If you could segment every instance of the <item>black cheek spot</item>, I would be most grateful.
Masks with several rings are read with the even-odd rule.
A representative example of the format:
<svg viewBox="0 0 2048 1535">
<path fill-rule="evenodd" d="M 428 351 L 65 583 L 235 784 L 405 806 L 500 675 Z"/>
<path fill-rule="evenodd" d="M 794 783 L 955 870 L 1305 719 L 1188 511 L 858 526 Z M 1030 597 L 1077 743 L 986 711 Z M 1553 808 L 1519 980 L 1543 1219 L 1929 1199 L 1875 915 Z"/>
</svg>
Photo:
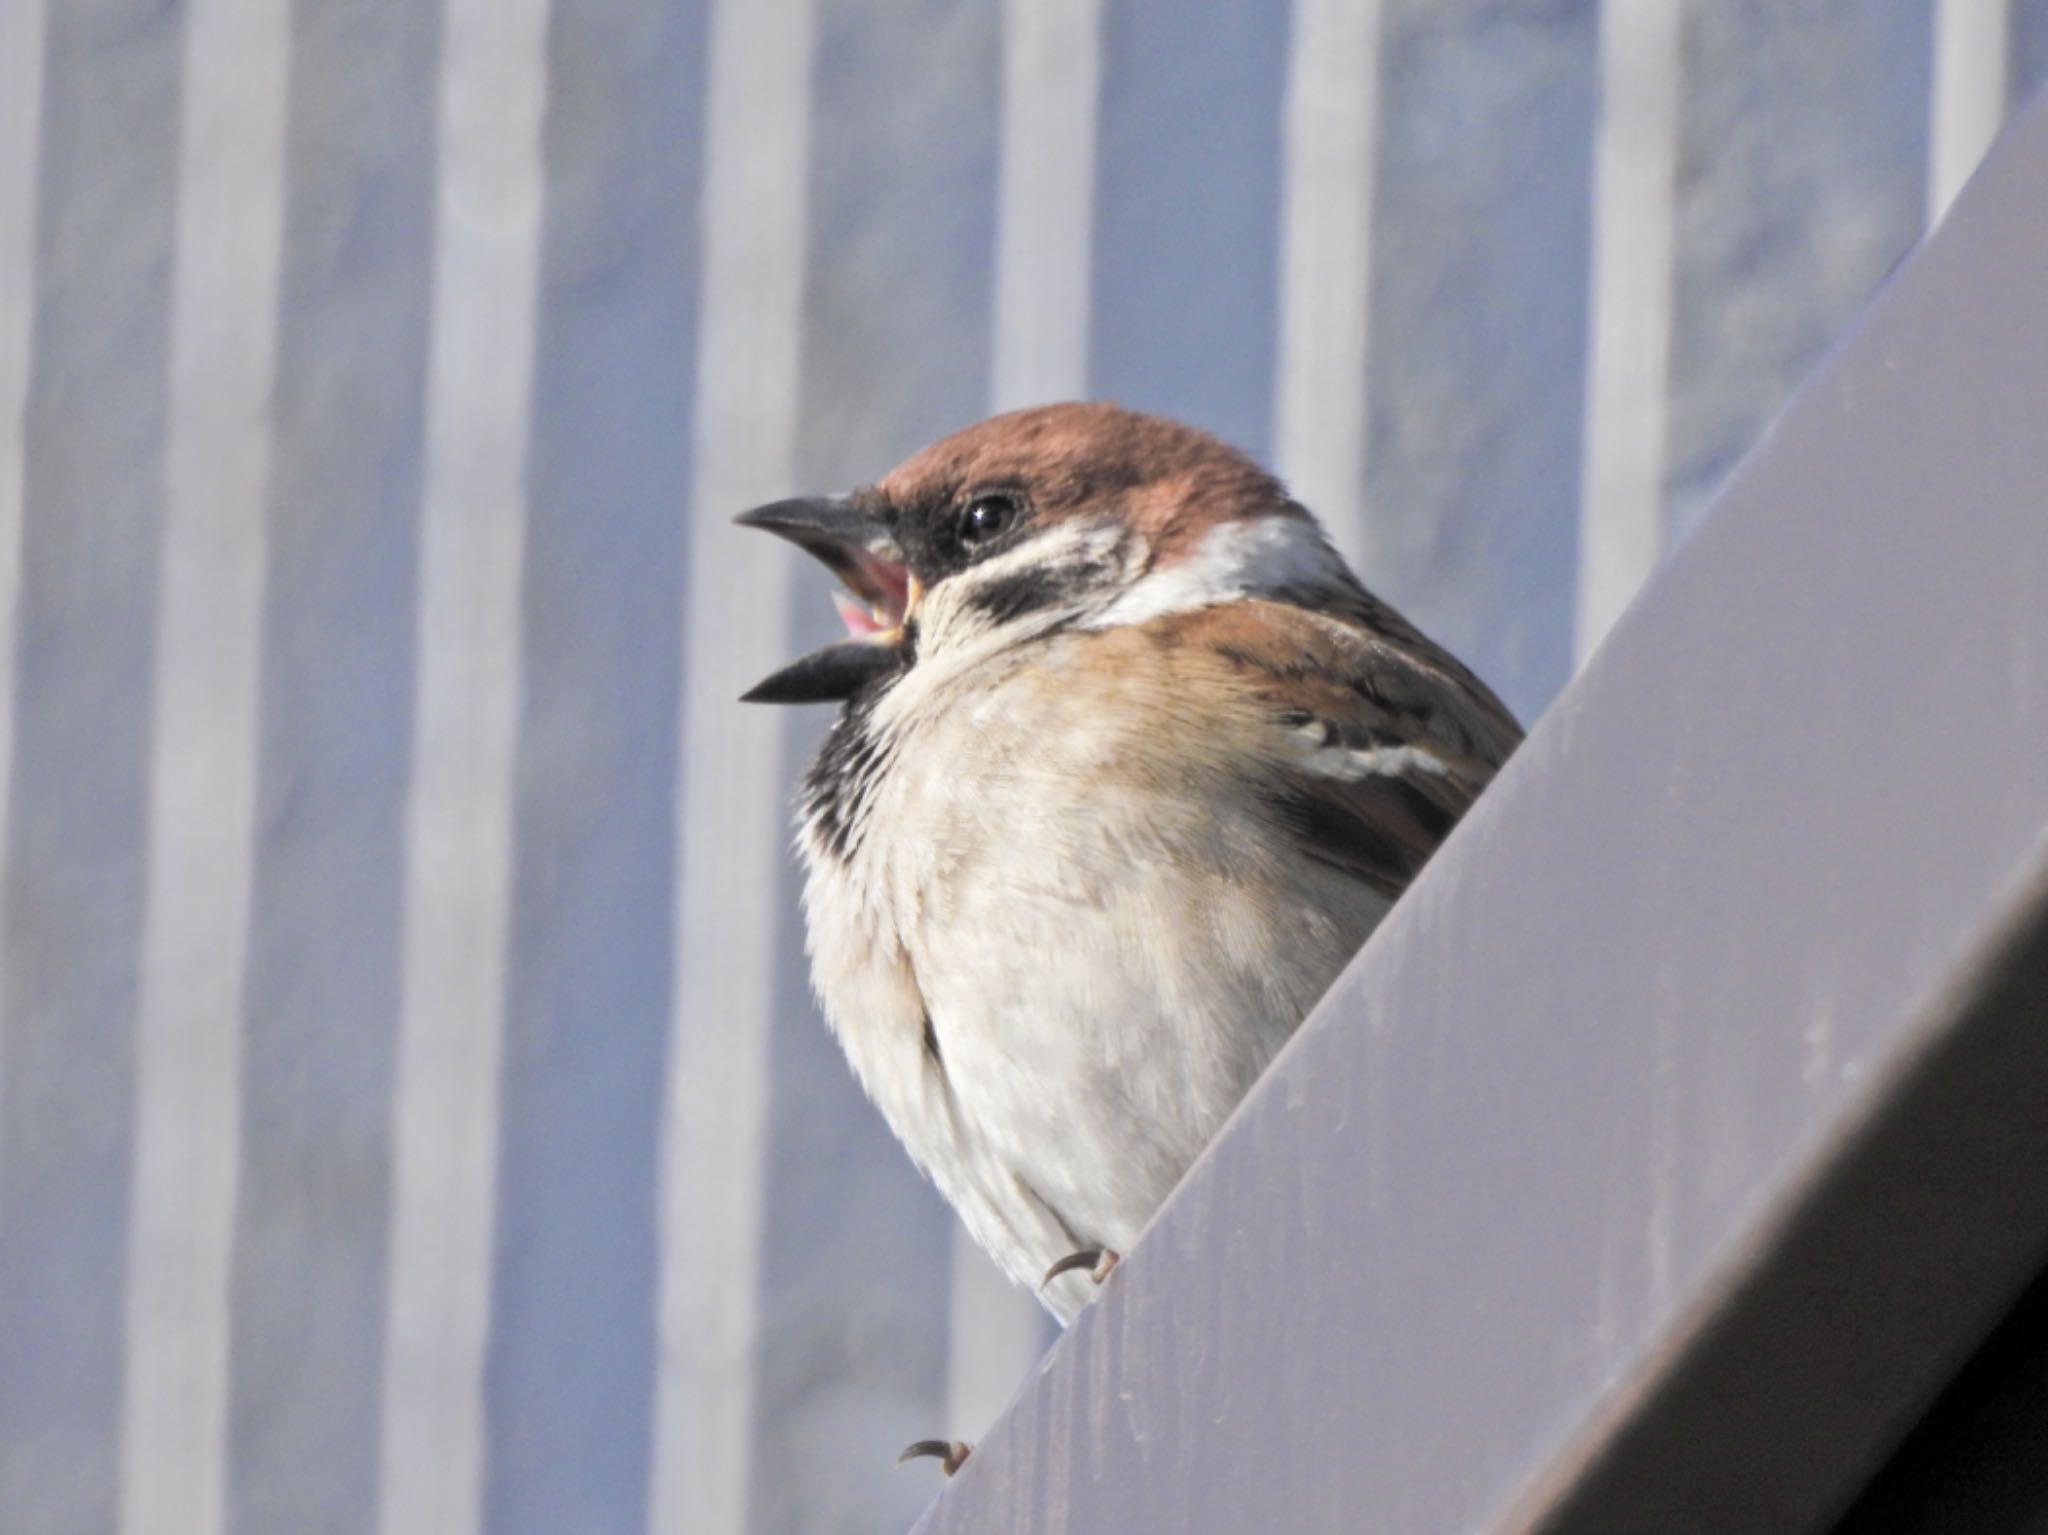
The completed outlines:
<svg viewBox="0 0 2048 1535">
<path fill-rule="evenodd" d="M 931 1017 L 927 1011 L 923 1016 L 922 1025 L 922 1037 L 923 1049 L 934 1066 L 943 1070 L 943 1061 L 938 1040 Z"/>
<path fill-rule="evenodd" d="M 1068 596 L 1074 583 L 1072 575 L 1044 569 L 1025 569 L 979 586 L 967 596 L 967 605 L 986 615 L 992 623 L 999 625 L 1062 601 Z"/>
</svg>

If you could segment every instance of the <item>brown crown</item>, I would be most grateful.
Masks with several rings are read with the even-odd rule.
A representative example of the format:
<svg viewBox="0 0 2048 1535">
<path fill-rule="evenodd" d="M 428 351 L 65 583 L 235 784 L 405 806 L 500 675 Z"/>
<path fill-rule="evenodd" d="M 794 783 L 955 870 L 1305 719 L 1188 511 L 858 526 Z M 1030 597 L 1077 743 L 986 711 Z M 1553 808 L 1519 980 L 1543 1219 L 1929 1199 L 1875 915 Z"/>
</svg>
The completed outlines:
<svg viewBox="0 0 2048 1535">
<path fill-rule="evenodd" d="M 1001 414 L 945 438 L 909 458 L 881 480 L 876 488 L 892 503 L 904 507 L 941 504 L 982 488 L 1013 488 L 1027 495 L 1039 520 L 1051 520 L 1113 505 L 1146 537 L 1156 559 L 1169 562 L 1218 522 L 1268 515 L 1306 515 L 1289 501 L 1280 483 L 1241 452 L 1192 427 L 1104 403 L 1062 403 Z"/>
</svg>

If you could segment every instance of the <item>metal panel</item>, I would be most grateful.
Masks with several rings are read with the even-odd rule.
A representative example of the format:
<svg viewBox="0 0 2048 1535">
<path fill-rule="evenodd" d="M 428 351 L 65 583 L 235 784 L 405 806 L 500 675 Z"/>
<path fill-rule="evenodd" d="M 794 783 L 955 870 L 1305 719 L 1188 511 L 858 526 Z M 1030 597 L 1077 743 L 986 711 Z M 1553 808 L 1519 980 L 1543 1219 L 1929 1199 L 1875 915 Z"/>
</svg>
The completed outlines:
<svg viewBox="0 0 2048 1535">
<path fill-rule="evenodd" d="M 2048 388 L 2048 108 L 2024 121 L 1796 404 L 1296 1039 L 920 1530 L 1801 1529 L 1833 1515 L 2037 1265 L 2048 1231 L 2048 1036 L 2048 558 L 2048 438 L 2038 427 Z"/>
</svg>

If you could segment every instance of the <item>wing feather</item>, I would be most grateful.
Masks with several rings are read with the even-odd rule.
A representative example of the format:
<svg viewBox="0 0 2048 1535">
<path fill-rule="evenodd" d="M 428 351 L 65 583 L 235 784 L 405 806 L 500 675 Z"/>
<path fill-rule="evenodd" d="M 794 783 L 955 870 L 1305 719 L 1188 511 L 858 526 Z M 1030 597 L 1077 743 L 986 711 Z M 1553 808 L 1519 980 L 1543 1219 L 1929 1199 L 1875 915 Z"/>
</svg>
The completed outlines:
<svg viewBox="0 0 2048 1535">
<path fill-rule="evenodd" d="M 1342 870 L 1390 897 L 1403 890 L 1518 744 L 1522 733 L 1508 710 L 1466 667 L 1376 602 L 1357 615 L 1328 613 L 1281 602 L 1253 600 L 1221 604 L 1162 617 L 1152 624 L 1163 650 L 1205 670 L 1221 668 L 1248 704 L 1257 741 L 1247 757 L 1253 792 L 1306 857 Z"/>
</svg>

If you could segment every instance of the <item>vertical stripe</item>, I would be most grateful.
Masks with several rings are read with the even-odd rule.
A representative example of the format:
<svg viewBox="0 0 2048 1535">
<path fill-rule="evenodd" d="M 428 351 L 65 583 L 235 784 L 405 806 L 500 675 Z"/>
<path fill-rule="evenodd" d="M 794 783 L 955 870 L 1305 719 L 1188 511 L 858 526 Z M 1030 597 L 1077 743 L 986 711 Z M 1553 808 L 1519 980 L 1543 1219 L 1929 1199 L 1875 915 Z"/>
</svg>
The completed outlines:
<svg viewBox="0 0 2048 1535">
<path fill-rule="evenodd" d="M 1365 497 L 1369 513 L 1356 554 L 1364 581 L 1466 661 L 1525 719 L 1541 709 L 1571 674 L 1571 589 L 1580 489 L 1590 168 L 1597 110 L 1597 16 L 1593 0 L 1502 7 L 1491 0 L 1382 0 L 1374 205 Z"/>
<path fill-rule="evenodd" d="M 1296 0 L 1285 97 L 1279 359 L 1274 434 L 1276 464 L 1296 496 L 1317 513 L 1349 556 L 1363 549 L 1369 305 L 1380 86 L 1381 0 Z"/>
<path fill-rule="evenodd" d="M 541 199 L 540 136 L 545 89 L 546 0 L 450 0 L 444 15 L 439 100 L 432 341 L 427 374 L 425 476 L 421 513 L 419 650 L 406 830 L 402 1004 L 394 1114 L 394 1188 L 382 1399 L 378 1529 L 385 1535 L 460 1535 L 480 1528 L 483 1451 L 482 1383 L 490 1300 L 505 965 L 510 903 L 522 533 Z"/>
<path fill-rule="evenodd" d="M 564 1530 L 640 1531 L 646 1520 L 655 1355 L 659 1130 L 671 982 L 673 842 L 683 516 L 689 478 L 705 29 L 701 5 L 582 0 L 553 8 L 548 29 L 542 232 L 526 495 L 512 921 L 503 1059 L 491 1329 L 486 1359 L 485 1528 L 495 1535 L 551 1535 Z"/>
<path fill-rule="evenodd" d="M 1002 126 L 997 211 L 995 304 L 990 393 L 997 410 L 1081 397 L 1087 394 L 1094 194 L 1102 28 L 1100 0 L 1004 0 Z M 946 1436 L 973 1438 L 985 1431 L 1020 1386 L 1045 1345 L 1048 1328 L 1041 1308 L 1002 1274 L 958 1225 L 952 1236 Z"/>
<path fill-rule="evenodd" d="M 674 1535 L 736 1535 L 749 1527 L 769 1029 L 774 1005 L 780 889 L 761 863 L 784 821 L 781 712 L 735 707 L 737 695 L 781 661 L 791 563 L 774 541 L 723 530 L 735 511 L 788 492 L 794 468 L 804 262 L 813 16 L 810 0 L 725 0 L 713 10 L 705 145 L 704 248 L 690 517 L 709 548 L 690 560 L 684 608 L 684 684 L 680 743 L 673 1043 L 663 1127 L 659 1386 L 649 1528 Z"/>
<path fill-rule="evenodd" d="M 285 176 L 286 196 L 265 572 L 257 840 L 241 1074 L 242 1145 L 232 1280 L 227 1519 L 235 1535 L 290 1529 L 366 1531 L 376 1519 L 378 1420 L 391 1188 L 391 1090 L 399 1011 L 405 808 L 413 699 L 416 568 L 431 261 L 438 5 L 392 6 L 381 0 L 304 0 L 293 7 Z"/>
<path fill-rule="evenodd" d="M 1683 88 L 1678 124 L 1664 508 L 1667 544 L 1693 528 L 1734 467 L 1925 226 L 1933 0 L 1894 0 L 1860 6 L 1801 0 L 1777 5 L 1683 4 L 1680 17 Z"/>
<path fill-rule="evenodd" d="M 111 1529 L 116 1524 L 137 991 L 145 884 L 151 695 L 167 378 L 166 346 L 176 190 L 181 13 L 130 0 L 67 0 L 47 11 L 36 230 L 33 360 L 25 419 L 20 601 L 4 945 L 5 1100 L 0 1115 L 0 1495 L 10 1535 Z"/>
<path fill-rule="evenodd" d="M 1089 394 L 1200 425 L 1264 461 L 1269 457 L 1276 373 L 1282 101 L 1290 37 L 1287 8 L 1277 5 L 1218 8 L 1194 26 L 1179 0 L 1108 0 L 1104 6 L 1099 129 L 1094 173 Z"/>
<path fill-rule="evenodd" d="M 1591 343 L 1587 387 L 1585 461 L 1579 535 L 1575 649 L 1581 663 L 1593 651 L 1651 572 L 1661 552 L 1678 116 L 1680 0 L 1604 0 L 1601 11 L 1600 57 L 1602 106 L 1597 142 L 1593 223 Z"/>
<path fill-rule="evenodd" d="M 772 539 L 725 537 L 717 554 L 693 557 L 686 586 L 678 825 L 674 1042 L 662 1148 L 662 1377 L 657 1398 L 650 1529 L 674 1535 L 737 1535 L 749 1527 L 748 1490 L 754 1476 L 754 1405 L 770 1017 L 774 1008 L 778 887 L 761 865 L 782 824 L 782 713 L 734 708 L 737 695 L 782 660 L 792 565 Z M 713 12 L 705 165 L 705 273 L 698 311 L 698 381 L 689 518 L 698 537 L 755 503 L 788 492 L 795 467 L 813 15 L 810 0 L 724 0 Z"/>
<path fill-rule="evenodd" d="M 2004 119 L 2008 96 L 2010 43 L 2013 21 L 2011 0 L 1934 0 L 1934 63 L 1927 190 L 1929 224 L 1936 222 L 1975 169 Z"/>
<path fill-rule="evenodd" d="M 24 430 L 33 336 L 37 193 L 47 0 L 15 0 L 0 8 L 0 870 L 6 865 L 12 768 L 25 457 Z M 4 1108 L 6 1030 L 0 1025 L 0 1108 Z M 5 996 L 4 976 L 0 976 L 0 998 Z M 0 930 L 4 930 L 5 912 L 0 908 Z M 5 962 L 4 945 L 0 945 L 0 966 Z"/>
<path fill-rule="evenodd" d="M 253 836 L 265 490 L 282 216 L 282 171 L 290 9 L 268 0 L 194 0 L 187 22 L 171 343 L 171 395 L 157 626 L 147 885 L 137 1058 L 136 1148 L 131 1201 L 120 1529 L 130 1532 L 208 1532 L 222 1529 L 228 1328 L 227 1304 L 239 1138 L 238 1083 Z"/>
<path fill-rule="evenodd" d="M 2027 102 L 2048 78 L 2048 0 L 2004 0 L 2009 12 L 2008 56 L 2009 102 L 2015 105 Z"/>
<path fill-rule="evenodd" d="M 984 1434 L 1022 1387 L 1048 1343 L 1053 1328 L 1036 1298 L 1021 1290 L 956 1223 L 952 1238 L 946 1418 L 942 1427 L 944 1436 L 972 1441 Z"/>
<path fill-rule="evenodd" d="M 1002 155 L 999 182 L 994 374 L 992 392 L 997 410 L 1076 397 L 1087 389 L 1091 231 L 1101 57 L 1101 0 L 1003 0 Z"/>
<path fill-rule="evenodd" d="M 868 482 L 909 452 L 982 412 L 989 371 L 1001 58 L 998 8 L 946 0 L 820 0 L 816 24 L 799 427 L 793 488 L 838 489 Z M 784 877 L 777 892 L 778 938 L 770 1063 L 766 1200 L 759 1285 L 750 1532 L 907 1529 L 931 1496 L 927 1478 L 889 1470 L 903 1444 L 945 1429 L 947 1253 L 955 1220 L 863 1095 L 812 996 L 795 880 Z M 832 578 L 785 545 L 781 576 L 796 592 L 778 661 L 845 634 L 826 596 Z M 784 710 L 785 747 L 775 784 L 785 801 L 832 716 L 827 709 Z M 756 854 L 760 879 L 793 874 L 782 824 Z"/>
</svg>

